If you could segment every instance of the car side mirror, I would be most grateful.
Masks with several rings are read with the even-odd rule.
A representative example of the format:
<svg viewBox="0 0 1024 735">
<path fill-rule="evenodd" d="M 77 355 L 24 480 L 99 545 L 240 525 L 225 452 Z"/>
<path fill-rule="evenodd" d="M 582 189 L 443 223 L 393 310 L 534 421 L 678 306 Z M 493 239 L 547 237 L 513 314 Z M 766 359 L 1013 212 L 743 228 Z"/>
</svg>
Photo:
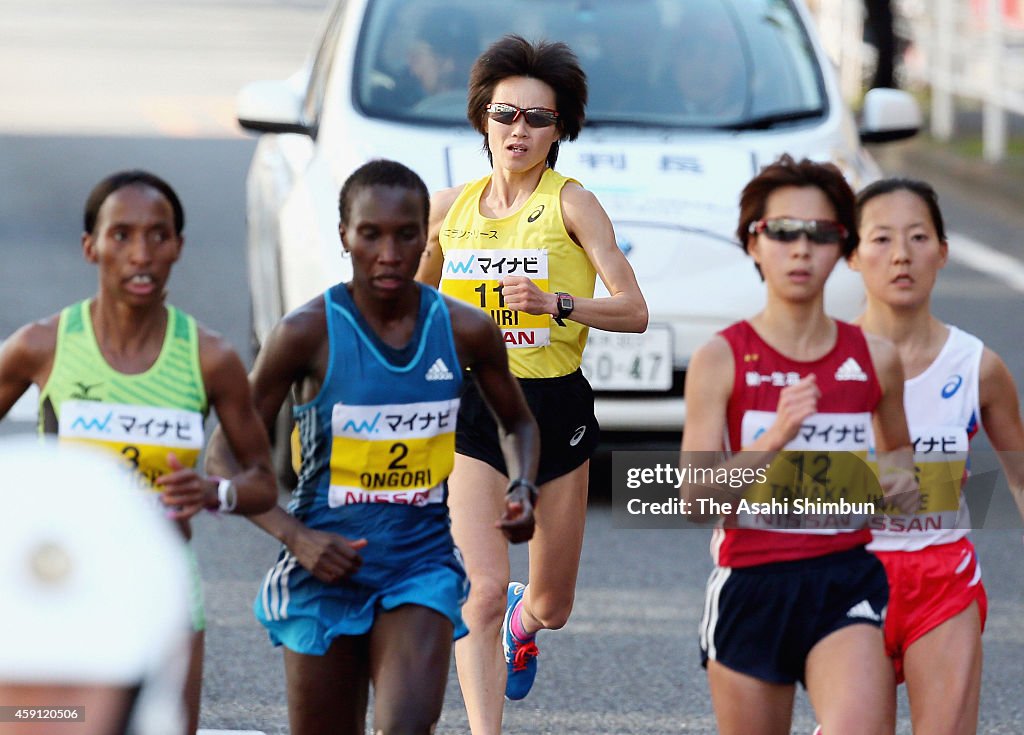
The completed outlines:
<svg viewBox="0 0 1024 735">
<path fill-rule="evenodd" d="M 236 105 L 238 122 L 244 128 L 255 132 L 312 134 L 310 127 L 302 121 L 302 94 L 291 80 L 254 81 L 244 86 L 239 92 Z"/>
<path fill-rule="evenodd" d="M 912 95 L 902 90 L 886 88 L 873 88 L 866 93 L 862 110 L 859 136 L 863 143 L 883 143 L 913 137 L 922 127 L 922 115 L 919 107 Z"/>
</svg>

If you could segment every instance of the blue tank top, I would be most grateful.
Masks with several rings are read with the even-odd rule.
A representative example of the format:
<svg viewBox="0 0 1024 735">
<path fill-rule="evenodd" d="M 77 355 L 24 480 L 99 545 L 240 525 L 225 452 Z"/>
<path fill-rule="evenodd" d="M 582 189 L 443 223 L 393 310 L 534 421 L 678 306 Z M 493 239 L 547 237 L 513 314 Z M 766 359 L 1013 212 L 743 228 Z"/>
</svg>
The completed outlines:
<svg viewBox="0 0 1024 735">
<path fill-rule="evenodd" d="M 328 366 L 322 387 L 314 400 L 293 409 L 298 428 L 301 457 L 299 480 L 288 510 L 298 518 L 341 512 L 342 507 L 372 503 L 435 508 L 444 513 L 448 478 L 454 462 L 455 427 L 462 381 L 448 310 L 441 295 L 434 289 L 420 284 L 420 302 L 414 334 L 404 349 L 391 348 L 374 333 L 356 307 L 345 284 L 338 284 L 324 293 L 329 346 Z"/>
</svg>

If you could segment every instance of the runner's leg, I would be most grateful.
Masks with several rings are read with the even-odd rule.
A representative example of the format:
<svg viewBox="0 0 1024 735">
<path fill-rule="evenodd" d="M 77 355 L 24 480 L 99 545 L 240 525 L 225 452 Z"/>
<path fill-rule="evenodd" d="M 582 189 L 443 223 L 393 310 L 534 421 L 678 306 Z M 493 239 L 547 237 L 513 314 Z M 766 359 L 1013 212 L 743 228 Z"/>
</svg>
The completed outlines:
<svg viewBox="0 0 1024 735">
<path fill-rule="evenodd" d="M 369 636 L 337 636 L 324 656 L 300 654 L 285 648 L 284 652 L 290 729 L 291 735 L 364 735 L 369 681 Z"/>
<path fill-rule="evenodd" d="M 586 518 L 589 472 L 589 460 L 574 470 L 541 486 L 536 511 L 536 529 L 533 539 L 529 543 L 530 565 L 529 579 L 523 601 L 521 620 L 526 633 L 533 633 L 541 629 L 557 629 L 563 627 L 569 618 L 573 606 Z"/>
<path fill-rule="evenodd" d="M 892 664 L 885 655 L 882 629 L 866 624 L 853 624 L 840 628 L 815 644 L 807 657 L 805 676 L 808 695 L 823 733 L 827 735 L 891 735 L 895 728 L 895 676 Z"/>
<path fill-rule="evenodd" d="M 508 544 L 503 535 L 494 525 L 504 512 L 504 493 L 508 479 L 485 462 L 463 455 L 456 455 L 454 469 L 449 478 L 449 503 L 453 538 L 462 553 L 471 585 L 468 599 L 461 612 L 470 633 L 455 644 L 457 669 L 472 735 L 500 735 L 503 710 L 506 669 L 501 650 L 500 633 L 509 576 Z"/>
<path fill-rule="evenodd" d="M 969 607 L 919 638 L 909 646 L 904 656 L 904 670 L 914 732 L 956 735 L 974 734 L 977 730 L 982 664 L 981 626 L 978 606 L 975 601 Z"/>
<path fill-rule="evenodd" d="M 716 661 L 709 660 L 707 664 L 708 678 L 713 707 L 720 735 L 789 735 L 795 691 L 795 686 L 771 683 L 730 669 Z"/>
<path fill-rule="evenodd" d="M 370 659 L 371 675 L 374 686 L 374 735 L 429 735 L 441 715 L 451 655 L 453 626 L 448 618 L 432 609 L 410 604 L 379 614 L 370 635 Z"/>
<path fill-rule="evenodd" d="M 187 676 L 185 683 L 184 697 L 187 719 L 186 735 L 194 735 L 198 729 L 201 700 L 205 631 L 194 631 L 191 638 L 190 655 Z"/>
</svg>

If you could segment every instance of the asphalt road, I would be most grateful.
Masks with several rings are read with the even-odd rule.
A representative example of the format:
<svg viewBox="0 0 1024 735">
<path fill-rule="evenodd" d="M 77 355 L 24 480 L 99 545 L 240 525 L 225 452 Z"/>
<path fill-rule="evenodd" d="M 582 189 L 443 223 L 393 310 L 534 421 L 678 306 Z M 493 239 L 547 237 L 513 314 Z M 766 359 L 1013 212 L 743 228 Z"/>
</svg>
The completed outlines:
<svg viewBox="0 0 1024 735">
<path fill-rule="evenodd" d="M 185 253 L 171 280 L 170 299 L 228 337 L 244 355 L 248 348 L 248 314 L 244 259 L 244 177 L 253 142 L 234 133 L 223 111 L 236 77 L 223 72 L 206 94 L 174 93 L 167 107 L 188 125 L 167 125 L 172 115 L 151 117 L 116 106 L 120 97 L 104 85 L 102 95 L 81 92 L 68 104 L 25 90 L 26 100 L 46 107 L 42 116 L 0 114 L 0 204 L 0 335 L 96 290 L 96 274 L 80 256 L 81 208 L 90 186 L 111 171 L 127 166 L 150 168 L 165 176 L 178 190 L 186 206 Z M 608 506 L 595 504 L 590 509 L 576 609 L 566 629 L 541 636 L 541 671 L 536 690 L 524 701 L 507 707 L 507 733 L 589 734 L 715 732 L 706 682 L 697 662 L 696 628 L 709 562 L 706 531 L 615 530 Z M 204 518 L 198 525 L 196 545 L 203 573 L 209 620 L 202 726 L 208 728 L 287 732 L 282 664 L 249 611 L 259 582 L 276 555 L 275 544 L 239 519 Z M 980 733 L 1024 733 L 1024 707 L 1020 679 L 1024 648 L 1024 578 L 1020 527 L 974 533 L 990 596 Z M 954 262 L 942 277 L 934 303 L 939 315 L 981 336 L 1007 360 L 1019 383 L 1024 382 L 1024 344 L 1019 317 L 1020 291 L 997 278 Z M 951 229 L 1015 256 L 1024 214 L 962 187 L 955 178 L 935 178 Z M 26 51 L 43 13 L 11 0 L 0 0 L 0 60 L 18 40 Z M 267 2 L 250 5 L 308 47 L 308 30 L 322 3 Z M 243 22 L 223 29 L 238 44 L 237 65 L 261 64 L 248 78 L 257 78 L 299 62 L 288 44 L 272 45 L 258 61 L 242 50 L 250 40 Z M 467 732 L 456 678 L 452 675 L 439 733 Z M 92 0 L 87 3 L 48 3 L 81 14 L 55 23 L 60 39 L 93 18 L 82 6 L 108 11 L 116 2 Z M 169 3 L 178 15 L 229 11 L 240 2 Z M 169 32 L 171 55 L 201 43 L 217 45 L 216 33 L 199 39 Z M 990 511 L 990 521 L 1019 526 L 1005 498 Z M 810 733 L 814 724 L 802 694 L 793 732 Z M 30 424 L 5 421 L 0 433 L 30 429 Z M 109 57 L 80 40 L 82 57 Z M 885 158 L 892 171 L 904 165 L 898 150 Z M 82 107 L 80 127 L 69 113 L 57 120 L 54 110 L 73 111 Z M 147 82 L 138 69 L 127 70 L 132 85 Z M 524 556 L 514 553 L 516 575 L 525 573 Z M 0 72 L 0 84 L 11 90 L 12 74 Z M 899 732 L 909 732 L 904 701 Z M 222 110 L 217 114 L 189 115 L 200 108 Z M 138 52 L 146 45 L 138 41 L 127 50 Z M 146 0 L 146 13 L 159 12 Z"/>
</svg>

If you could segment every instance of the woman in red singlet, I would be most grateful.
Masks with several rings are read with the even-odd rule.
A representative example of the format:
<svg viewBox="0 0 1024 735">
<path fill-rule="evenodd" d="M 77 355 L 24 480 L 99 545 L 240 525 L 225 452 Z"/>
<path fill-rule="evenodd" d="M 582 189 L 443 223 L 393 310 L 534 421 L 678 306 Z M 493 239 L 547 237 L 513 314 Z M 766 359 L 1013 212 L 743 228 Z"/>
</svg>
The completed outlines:
<svg viewBox="0 0 1024 735">
<path fill-rule="evenodd" d="M 906 507 L 916 506 L 916 487 L 911 472 L 910 440 L 902 408 L 902 370 L 894 347 L 824 313 L 823 288 L 837 261 L 855 247 L 854 196 L 837 167 L 783 156 L 750 181 L 741 195 L 738 238 L 765 281 L 767 297 L 763 311 L 720 332 L 693 355 L 686 381 L 687 418 L 682 445 L 684 464 L 713 453 L 745 451 L 729 460 L 730 466 L 761 467 L 782 450 L 797 452 L 808 462 L 791 486 L 772 487 L 771 500 L 790 500 L 789 511 L 773 515 L 734 513 L 744 495 L 717 496 L 732 503 L 733 512 L 715 532 L 712 546 L 716 567 L 709 578 L 700 641 L 720 734 L 783 735 L 790 732 L 796 682 L 802 682 L 827 735 L 892 733 L 895 715 L 891 670 L 884 657 L 881 624 L 889 593 L 883 568 L 864 548 L 870 536 L 859 514 L 803 515 L 797 506 L 809 477 L 817 493 L 841 492 L 851 480 L 849 457 L 866 457 L 873 428 L 890 496 Z M 684 492 L 690 503 L 705 495 L 699 487 L 688 487 Z"/>
</svg>

